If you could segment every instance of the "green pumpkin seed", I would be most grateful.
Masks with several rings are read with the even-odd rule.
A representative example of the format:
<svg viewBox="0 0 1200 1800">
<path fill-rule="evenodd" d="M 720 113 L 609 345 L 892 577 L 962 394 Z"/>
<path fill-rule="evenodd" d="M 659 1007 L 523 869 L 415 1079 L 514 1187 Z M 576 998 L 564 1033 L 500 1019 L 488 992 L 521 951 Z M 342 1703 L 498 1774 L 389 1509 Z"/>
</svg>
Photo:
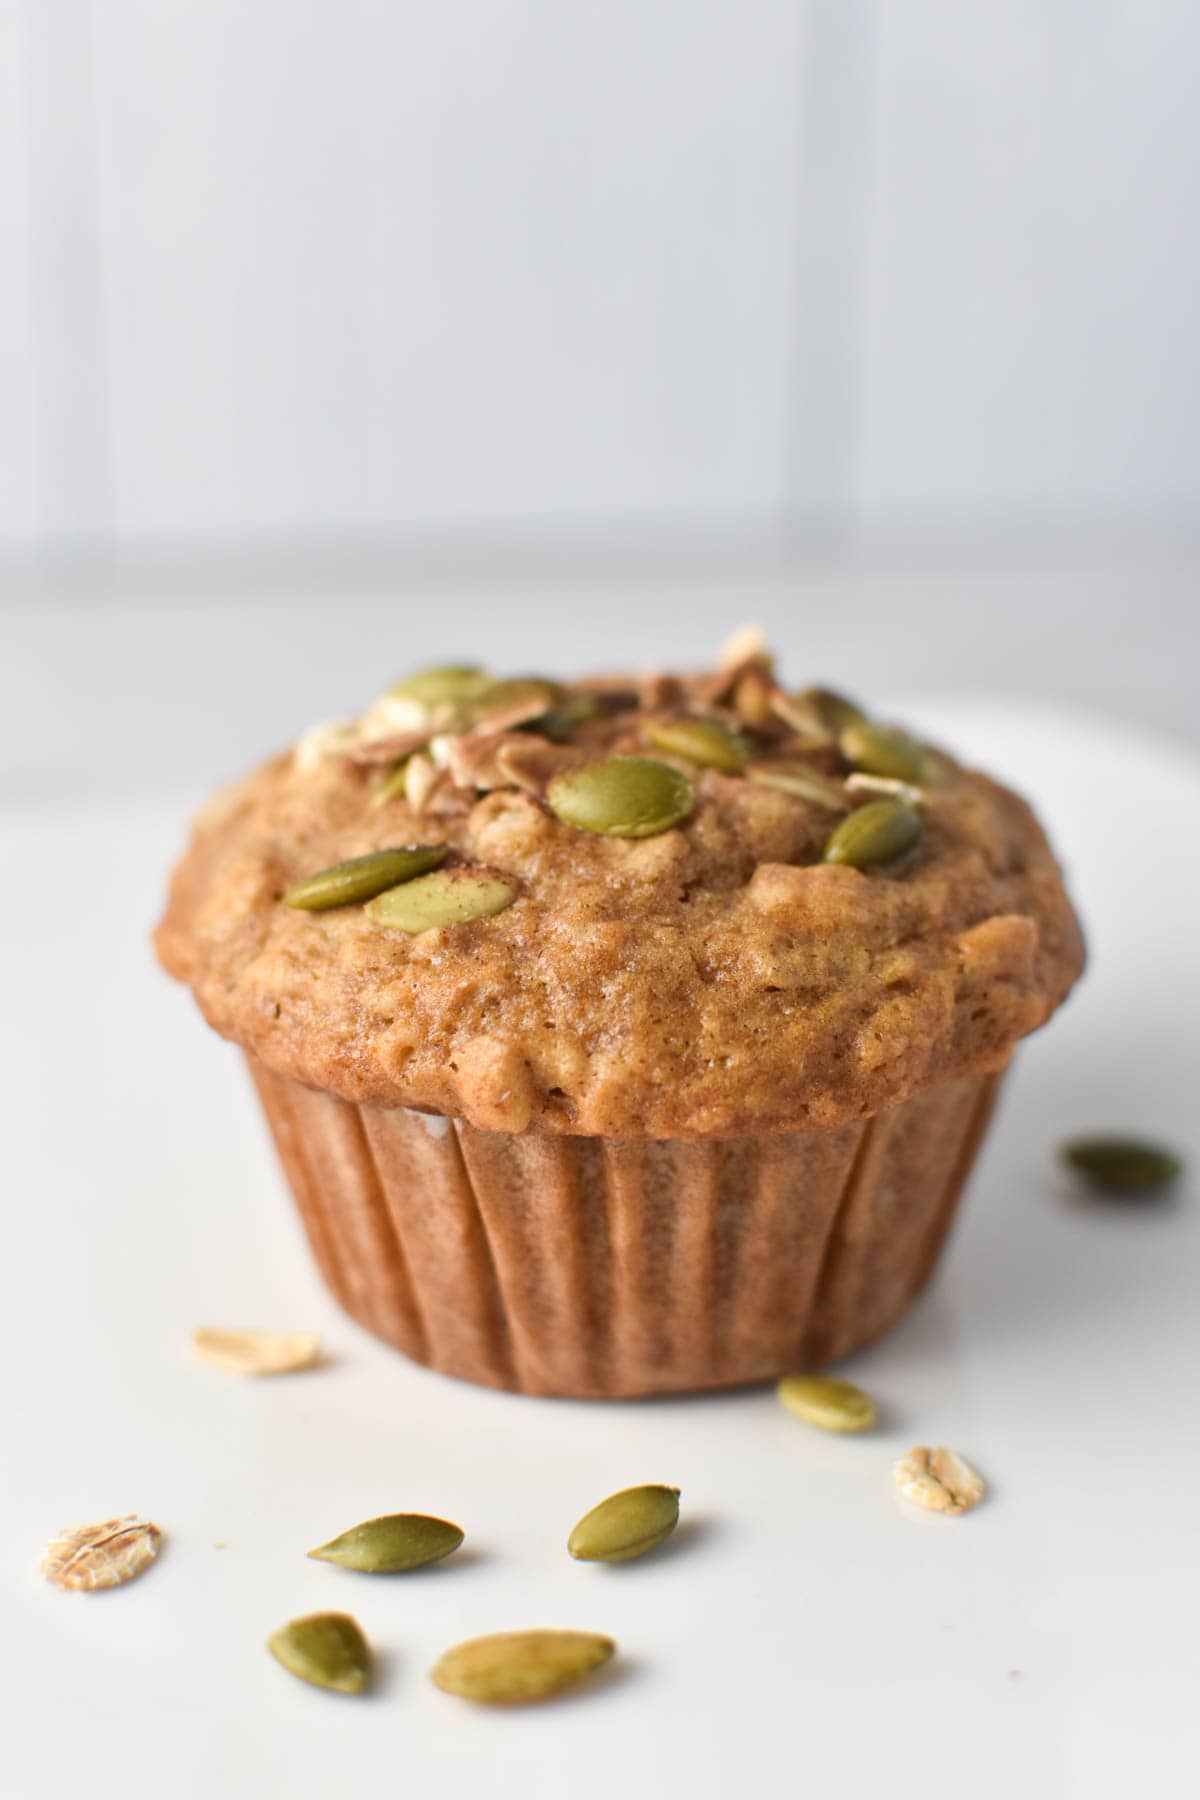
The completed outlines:
<svg viewBox="0 0 1200 1800">
<path fill-rule="evenodd" d="M 1062 1146 L 1059 1153 L 1062 1160 L 1096 1191 L 1116 1195 L 1151 1195 L 1168 1187 L 1182 1172 L 1182 1159 L 1165 1147 L 1143 1140 L 1110 1136 L 1096 1136 L 1071 1141 Z"/>
<path fill-rule="evenodd" d="M 494 684 L 491 677 L 481 668 L 470 665 L 441 665 L 415 671 L 392 685 L 387 691 L 389 697 L 412 700 L 427 709 L 445 706 L 459 707 L 476 701 Z"/>
<path fill-rule="evenodd" d="M 795 1374 L 784 1377 L 777 1385 L 777 1395 L 787 1409 L 805 1422 L 829 1431 L 845 1433 L 859 1432 L 870 1428 L 876 1421 L 876 1407 L 867 1394 L 850 1382 L 833 1376 L 810 1374 Z"/>
<path fill-rule="evenodd" d="M 936 780 L 939 773 L 938 765 L 926 749 L 901 730 L 863 721 L 850 724 L 840 733 L 839 744 L 843 754 L 858 770 L 873 775 L 893 778 L 919 785 Z"/>
<path fill-rule="evenodd" d="M 794 715 L 810 721 L 820 729 L 836 735 L 849 726 L 867 722 L 867 715 L 855 702 L 835 691 L 819 687 L 810 687 L 787 697 L 789 716 Z"/>
<path fill-rule="evenodd" d="M 368 1573 L 399 1573 L 423 1567 L 443 1559 L 459 1547 L 465 1535 L 460 1527 L 442 1519 L 418 1514 L 386 1515 L 361 1523 L 307 1554 L 310 1558 L 336 1564 L 345 1568 Z"/>
<path fill-rule="evenodd" d="M 576 727 L 606 716 L 607 710 L 602 700 L 596 695 L 584 693 L 568 696 L 537 722 L 535 729 L 555 743 L 566 743 Z"/>
<path fill-rule="evenodd" d="M 567 1547 L 571 1556 L 579 1560 L 610 1562 L 622 1562 L 640 1557 L 656 1547 L 675 1529 L 679 1515 L 679 1488 L 651 1484 L 634 1487 L 615 1493 L 594 1507 L 579 1520 L 570 1534 Z"/>
<path fill-rule="evenodd" d="M 438 866 L 448 853 L 445 844 L 384 849 L 336 864 L 310 876 L 290 887 L 282 897 L 286 905 L 305 910 L 323 910 L 367 901 L 400 883 L 407 882 Z"/>
<path fill-rule="evenodd" d="M 695 797 L 691 782 L 681 772 L 660 761 L 634 756 L 617 756 L 558 776 L 548 785 L 547 802 L 557 818 L 574 829 L 623 838 L 641 838 L 659 834 L 675 826 L 693 810 Z"/>
<path fill-rule="evenodd" d="M 898 801 L 887 799 L 870 803 L 850 813 L 835 829 L 825 845 L 823 859 L 826 863 L 841 864 L 861 869 L 891 862 L 915 846 L 921 835 L 921 818 L 912 808 Z"/>
<path fill-rule="evenodd" d="M 475 711 L 481 718 L 526 702 L 541 702 L 548 712 L 562 697 L 562 688 L 549 680 L 533 677 L 520 677 L 491 682 L 475 701 Z"/>
<path fill-rule="evenodd" d="M 616 1646 L 612 1639 L 599 1634 L 566 1630 L 527 1630 L 494 1634 L 465 1641 L 446 1651 L 430 1671 L 435 1685 L 449 1693 L 484 1704 L 518 1704 L 538 1701 L 572 1688 L 613 1656 Z"/>
<path fill-rule="evenodd" d="M 378 810 L 395 798 L 405 796 L 408 776 L 408 768 L 412 757 L 407 757 L 397 764 L 374 791 L 371 800 L 371 810 Z"/>
<path fill-rule="evenodd" d="M 497 914 L 513 903 L 518 891 L 515 885 L 498 877 L 467 869 L 455 868 L 426 875 L 380 894 L 364 909 L 377 924 L 416 934 L 435 928 L 454 925 Z"/>
<path fill-rule="evenodd" d="M 770 787 L 830 811 L 846 812 L 851 803 L 841 783 L 826 777 L 805 764 L 798 763 L 758 763 L 750 765 L 746 770 L 747 777 L 757 783 Z"/>
<path fill-rule="evenodd" d="M 776 691 L 772 680 L 765 669 L 760 666 L 747 669 L 737 683 L 732 696 L 732 705 L 740 723 L 753 730 L 769 730 L 773 724 L 776 716 Z"/>
<path fill-rule="evenodd" d="M 729 774 L 738 774 L 745 768 L 750 752 L 746 740 L 718 719 L 691 717 L 669 721 L 653 721 L 645 727 L 645 737 L 653 748 L 687 759 L 701 766 Z"/>
<path fill-rule="evenodd" d="M 288 1671 L 312 1685 L 348 1694 L 361 1694 L 367 1683 L 371 1665 L 370 1648 L 357 1622 L 350 1615 L 339 1613 L 318 1613 L 295 1619 L 272 1634 L 268 1641 L 267 1648 Z"/>
</svg>

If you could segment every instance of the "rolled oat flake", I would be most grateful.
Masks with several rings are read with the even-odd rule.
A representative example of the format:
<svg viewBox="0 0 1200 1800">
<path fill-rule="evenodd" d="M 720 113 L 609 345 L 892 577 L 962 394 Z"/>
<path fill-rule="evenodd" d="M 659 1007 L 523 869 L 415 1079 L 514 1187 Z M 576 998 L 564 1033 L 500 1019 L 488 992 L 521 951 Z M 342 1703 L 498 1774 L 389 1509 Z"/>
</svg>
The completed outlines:
<svg viewBox="0 0 1200 1800">
<path fill-rule="evenodd" d="M 54 1585 L 67 1590 L 94 1591 L 120 1586 L 142 1573 L 158 1556 L 163 1534 L 157 1526 L 132 1514 L 98 1523 L 64 1529 L 51 1539 L 41 1559 L 40 1570 Z"/>
<path fill-rule="evenodd" d="M 197 1327 L 192 1334 L 191 1347 L 198 1359 L 227 1373 L 252 1376 L 270 1376 L 312 1368 L 320 1361 L 321 1341 L 315 1334 L 272 1330 Z"/>
<path fill-rule="evenodd" d="M 957 1516 L 977 1505 L 984 1495 L 985 1485 L 982 1478 L 964 1459 L 945 1447 L 920 1445 L 915 1447 L 894 1464 L 893 1477 L 897 1491 L 901 1498 L 924 1509 Z"/>
</svg>

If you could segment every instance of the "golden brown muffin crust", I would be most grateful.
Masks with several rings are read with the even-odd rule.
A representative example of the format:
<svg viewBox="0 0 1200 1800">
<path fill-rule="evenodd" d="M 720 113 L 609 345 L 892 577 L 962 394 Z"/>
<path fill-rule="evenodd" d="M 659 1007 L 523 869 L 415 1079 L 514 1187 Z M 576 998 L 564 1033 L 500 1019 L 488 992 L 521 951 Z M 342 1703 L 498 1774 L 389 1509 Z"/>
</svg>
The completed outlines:
<svg viewBox="0 0 1200 1800">
<path fill-rule="evenodd" d="M 217 798 L 198 819 L 155 941 L 164 967 L 191 987 L 208 1022 L 276 1070 L 355 1101 L 422 1107 L 461 1116 L 480 1129 L 680 1138 L 839 1127 L 947 1078 L 997 1069 L 1063 999 L 1084 963 L 1080 932 L 1043 833 L 1023 800 L 939 755 L 939 778 L 924 789 L 921 844 L 897 863 L 864 871 L 819 861 L 836 814 L 743 776 L 718 773 L 645 746 L 647 718 L 704 710 L 747 731 L 757 755 L 798 757 L 833 780 L 848 772 L 834 743 L 767 713 L 761 695 L 775 683 L 767 658 L 750 648 L 729 677 L 658 678 L 583 685 L 606 692 L 605 716 L 569 730 L 567 744 L 549 743 L 533 718 L 513 719 L 490 747 L 476 734 L 442 733 L 432 759 L 399 728 L 335 731 L 274 759 Z M 452 860 L 501 872 L 517 884 L 517 900 L 499 915 L 414 935 L 377 925 L 361 905 L 308 913 L 281 903 L 288 885 L 329 865 L 382 847 L 445 842 Z M 675 828 L 640 840 L 596 836 L 559 822 L 544 800 L 553 771 L 626 750 L 656 756 L 689 774 L 697 789 L 695 810 Z M 383 778 L 416 747 L 419 761 L 405 794 L 373 806 Z"/>
</svg>

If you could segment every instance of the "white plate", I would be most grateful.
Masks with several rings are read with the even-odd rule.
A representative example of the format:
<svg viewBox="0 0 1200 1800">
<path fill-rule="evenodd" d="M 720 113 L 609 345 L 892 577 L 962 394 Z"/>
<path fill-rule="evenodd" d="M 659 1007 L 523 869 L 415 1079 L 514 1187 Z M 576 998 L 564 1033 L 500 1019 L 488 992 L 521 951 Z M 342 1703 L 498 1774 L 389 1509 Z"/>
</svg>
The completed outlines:
<svg viewBox="0 0 1200 1800">
<path fill-rule="evenodd" d="M 1114 725 L 1041 710 L 938 702 L 910 708 L 936 734 L 1032 794 L 1058 842 L 1091 937 L 1092 969 L 1065 1013 L 1024 1051 L 934 1288 L 895 1333 L 852 1366 L 886 1409 L 883 1430 L 861 1439 L 827 1439 L 785 1416 L 769 1392 L 643 1405 L 537 1402 L 471 1389 L 410 1366 L 342 1318 L 314 1274 L 238 1061 L 151 965 L 145 940 L 181 821 L 163 810 L 8 816 L 9 898 L 0 1051 L 6 1114 L 8 1232 L 0 1298 L 6 1456 L 0 1536 L 0 1763 L 13 1796 L 240 1797 L 626 1797 L 765 1793 L 1127 1796 L 1191 1793 L 1198 1737 L 1194 1624 L 1200 1609 L 1200 1447 L 1197 1436 L 1199 1212 L 1190 1186 L 1170 1205 L 1088 1206 L 1069 1198 L 1051 1160 L 1056 1140 L 1089 1125 L 1134 1127 L 1197 1150 L 1200 765 Z M 480 1713 L 433 1690 L 424 1673 L 438 1651 L 463 1636 L 530 1623 L 610 1631 L 623 1653 L 596 1691 L 520 1715 Z M 159 1566 L 125 1590 L 91 1597 L 58 1593 L 34 1572 L 42 1542 L 56 1527 L 135 1509 L 160 1522 L 170 1536 Z M 307 1562 L 302 1551 L 362 1517 L 389 1509 L 427 1509 L 462 1521 L 470 1549 L 439 1570 L 387 1582 Z M 562 1543 L 577 1514 L 616 1486 L 657 1478 L 682 1485 L 687 1525 L 655 1559 L 615 1570 L 572 1564 Z M 263 1650 L 266 1632 L 291 1615 L 324 1607 L 354 1610 L 383 1657 L 377 1692 L 365 1702 L 324 1695 L 290 1679 Z M 318 1328 L 335 1358 L 322 1372 L 255 1385 L 190 1361 L 186 1335 L 199 1322 Z M 957 1446 L 989 1477 L 987 1504 L 957 1522 L 903 1514 L 889 1487 L 892 1458 L 923 1439 Z"/>
</svg>

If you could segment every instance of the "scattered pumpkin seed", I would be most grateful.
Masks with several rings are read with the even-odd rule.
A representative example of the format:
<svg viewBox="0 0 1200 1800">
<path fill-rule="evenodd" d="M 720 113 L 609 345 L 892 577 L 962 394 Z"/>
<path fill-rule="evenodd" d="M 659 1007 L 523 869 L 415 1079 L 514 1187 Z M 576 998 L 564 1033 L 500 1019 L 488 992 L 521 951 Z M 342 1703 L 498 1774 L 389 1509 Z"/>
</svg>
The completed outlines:
<svg viewBox="0 0 1200 1800">
<path fill-rule="evenodd" d="M 77 1591 L 97 1591 L 122 1585 L 142 1573 L 158 1556 L 163 1534 L 157 1526 L 133 1514 L 99 1523 L 62 1530 L 50 1540 L 40 1562 L 41 1573 L 57 1587 Z"/>
<path fill-rule="evenodd" d="M 484 1704 L 518 1704 L 538 1701 L 572 1688 L 613 1656 L 616 1646 L 612 1639 L 599 1634 L 567 1630 L 527 1630 L 494 1634 L 464 1641 L 446 1651 L 430 1671 L 435 1685 L 449 1693 Z"/>
<path fill-rule="evenodd" d="M 293 1620 L 272 1634 L 266 1643 L 270 1652 L 290 1673 L 315 1686 L 348 1694 L 359 1694 L 366 1687 L 371 1665 L 370 1647 L 356 1620 L 346 1613 L 327 1612 L 308 1615 Z"/>
<path fill-rule="evenodd" d="M 636 756 L 616 756 L 560 775 L 549 784 L 546 801 L 557 818 L 576 829 L 623 838 L 641 838 L 659 834 L 675 826 L 692 811 L 695 799 L 692 783 L 679 771 L 659 761 Z"/>
<path fill-rule="evenodd" d="M 567 1547 L 571 1556 L 579 1560 L 610 1562 L 623 1562 L 640 1557 L 660 1544 L 675 1529 L 679 1515 L 679 1488 L 649 1483 L 620 1491 L 597 1504 L 577 1522 L 569 1537 Z"/>
<path fill-rule="evenodd" d="M 252 1329 L 202 1328 L 193 1331 L 191 1342 L 193 1351 L 199 1359 L 226 1372 L 240 1375 L 267 1376 L 307 1369 L 319 1362 L 321 1351 L 321 1340 L 316 1334 Z"/>
<path fill-rule="evenodd" d="M 456 868 L 424 875 L 380 894 L 367 905 L 366 912 L 378 924 L 416 934 L 435 928 L 454 925 L 497 914 L 513 903 L 518 891 L 515 885 L 498 877 L 473 870 Z"/>
<path fill-rule="evenodd" d="M 882 799 L 853 810 L 835 829 L 825 845 L 823 860 L 827 863 L 841 864 L 860 869 L 891 862 L 915 846 L 921 836 L 921 820 L 915 810 L 899 801 Z"/>
<path fill-rule="evenodd" d="M 943 1446 L 933 1447 L 922 1445 L 914 1448 L 892 1466 L 894 1483 L 901 1498 L 922 1508 L 957 1516 L 978 1504 L 985 1492 L 984 1480 L 965 1460 Z"/>
<path fill-rule="evenodd" d="M 850 802 L 842 784 L 825 776 L 803 763 L 782 763 L 757 763 L 749 765 L 745 772 L 749 779 L 831 811 L 844 812 L 848 810 Z"/>
<path fill-rule="evenodd" d="M 432 845 L 384 849 L 338 863 L 318 872 L 291 886 L 282 897 L 287 906 L 307 910 L 323 910 L 367 901 L 400 883 L 406 882 L 438 866 L 447 855 L 447 845 Z"/>
<path fill-rule="evenodd" d="M 370 1573 L 399 1573 L 423 1567 L 443 1559 L 459 1547 L 465 1537 L 461 1528 L 445 1520 L 420 1514 L 399 1514 L 383 1516 L 361 1523 L 323 1545 L 308 1552 L 310 1558 L 336 1564 L 345 1568 Z"/>
<path fill-rule="evenodd" d="M 1170 1150 L 1145 1140 L 1112 1136 L 1095 1136 L 1073 1140 L 1063 1145 L 1059 1153 L 1062 1160 L 1096 1191 L 1116 1195 L 1148 1195 L 1162 1191 L 1178 1177 L 1183 1167 L 1182 1159 Z"/>
<path fill-rule="evenodd" d="M 839 745 L 843 754 L 856 769 L 869 774 L 897 779 L 918 785 L 926 784 L 938 779 L 939 767 L 930 753 L 906 733 L 896 728 L 859 721 L 850 723 L 840 732 Z"/>
<path fill-rule="evenodd" d="M 701 766 L 729 774 L 739 774 L 745 767 L 750 755 L 749 746 L 743 738 L 720 720 L 696 716 L 667 721 L 652 721 L 645 728 L 646 739 L 653 748 L 687 759 Z"/>
<path fill-rule="evenodd" d="M 371 800 L 372 810 L 378 810 L 393 799 L 406 795 L 409 763 L 412 759 L 406 756 L 390 772 L 374 791 Z"/>
<path fill-rule="evenodd" d="M 809 1424 L 832 1432 L 853 1433 L 869 1429 L 876 1421 L 876 1407 L 868 1395 L 854 1384 L 841 1378 L 818 1374 L 792 1374 L 784 1377 L 777 1385 L 777 1396 L 789 1411 Z"/>
<path fill-rule="evenodd" d="M 416 671 L 391 685 L 386 691 L 388 697 L 412 700 L 429 710 L 444 706 L 457 707 L 474 703 L 494 684 L 491 677 L 481 668 L 471 665 L 439 665 Z"/>
</svg>

